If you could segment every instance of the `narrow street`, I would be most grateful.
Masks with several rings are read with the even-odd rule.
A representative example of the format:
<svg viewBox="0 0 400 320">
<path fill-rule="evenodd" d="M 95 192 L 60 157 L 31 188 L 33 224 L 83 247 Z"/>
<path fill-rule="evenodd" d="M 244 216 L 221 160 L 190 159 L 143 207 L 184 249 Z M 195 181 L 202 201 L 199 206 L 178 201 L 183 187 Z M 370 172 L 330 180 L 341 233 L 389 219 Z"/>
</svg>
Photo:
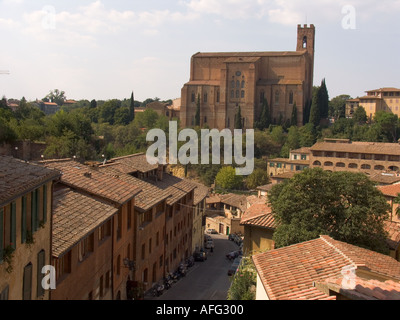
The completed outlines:
<svg viewBox="0 0 400 320">
<path fill-rule="evenodd" d="M 226 259 L 226 253 L 238 250 L 238 246 L 233 241 L 229 241 L 227 236 L 221 235 L 209 235 L 213 238 L 215 246 L 213 254 L 208 251 L 208 259 L 203 262 L 195 262 L 195 265 L 191 268 L 186 276 L 173 285 L 170 289 L 165 291 L 160 297 L 146 297 L 146 299 L 161 300 L 226 300 L 228 290 L 230 286 L 230 277 L 226 274 L 232 263 Z"/>
</svg>

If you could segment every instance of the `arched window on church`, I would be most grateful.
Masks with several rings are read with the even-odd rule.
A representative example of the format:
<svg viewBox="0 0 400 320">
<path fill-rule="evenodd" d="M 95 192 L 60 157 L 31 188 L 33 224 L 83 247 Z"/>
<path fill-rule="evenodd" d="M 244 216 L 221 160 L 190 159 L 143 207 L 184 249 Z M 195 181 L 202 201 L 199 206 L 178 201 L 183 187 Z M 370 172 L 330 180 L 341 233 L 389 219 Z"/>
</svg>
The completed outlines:
<svg viewBox="0 0 400 320">
<path fill-rule="evenodd" d="M 245 98 L 245 92 L 243 89 L 241 92 L 241 98 Z"/>
<path fill-rule="evenodd" d="M 237 99 L 240 98 L 240 91 L 238 90 L 236 90 L 236 97 Z"/>
<path fill-rule="evenodd" d="M 233 79 L 231 82 L 231 88 L 234 88 L 235 86 L 235 82 Z"/>
<path fill-rule="evenodd" d="M 196 93 L 192 92 L 191 97 L 191 101 L 192 103 L 195 102 L 195 94 Z"/>
<path fill-rule="evenodd" d="M 279 90 L 276 90 L 275 93 L 275 105 L 278 105 L 279 103 L 280 93 L 279 95 Z"/>
<path fill-rule="evenodd" d="M 231 90 L 231 96 L 230 94 L 232 100 L 233 98 L 234 100 L 234 90 Z"/>
<path fill-rule="evenodd" d="M 236 87 L 239 88 L 240 88 L 240 82 L 238 79 L 236 82 Z"/>
<path fill-rule="evenodd" d="M 217 91 L 216 102 L 219 103 L 220 101 L 220 91 Z"/>
<path fill-rule="evenodd" d="M 307 47 L 307 38 L 305 35 L 303 38 L 303 48 L 306 49 Z"/>
<path fill-rule="evenodd" d="M 244 79 L 241 83 L 241 88 L 244 89 L 245 87 L 245 83 Z"/>
<path fill-rule="evenodd" d="M 293 91 L 290 91 L 289 96 L 289 103 L 291 106 L 294 102 L 294 96 Z"/>
<path fill-rule="evenodd" d="M 206 92 L 204 95 L 204 103 L 207 103 L 208 101 L 208 95 Z"/>
</svg>

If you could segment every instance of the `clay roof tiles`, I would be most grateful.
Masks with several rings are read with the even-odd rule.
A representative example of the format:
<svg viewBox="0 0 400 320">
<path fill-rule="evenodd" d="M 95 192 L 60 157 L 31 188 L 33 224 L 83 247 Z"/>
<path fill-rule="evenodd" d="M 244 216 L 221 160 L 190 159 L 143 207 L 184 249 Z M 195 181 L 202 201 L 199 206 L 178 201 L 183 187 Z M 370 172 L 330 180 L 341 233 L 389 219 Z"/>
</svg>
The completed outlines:
<svg viewBox="0 0 400 320">
<path fill-rule="evenodd" d="M 139 154 L 135 154 L 122 157 L 116 158 L 111 159 L 110 162 L 115 163 L 121 164 L 124 168 L 124 172 L 130 173 L 133 172 L 137 171 L 145 173 L 154 170 L 158 168 L 157 164 L 153 165 L 148 163 L 147 160 L 146 155 L 143 153 L 137 153 Z M 128 168 L 132 168 L 132 172 L 127 172 Z"/>
<path fill-rule="evenodd" d="M 111 217 L 118 212 L 118 209 L 112 206 L 68 188 L 64 188 L 55 192 L 54 195 L 53 209 L 52 252 L 53 256 L 58 258 L 68 251 L 105 222 Z"/>
<path fill-rule="evenodd" d="M 272 213 L 272 208 L 268 204 L 264 203 L 258 203 L 253 205 L 245 211 L 244 215 L 242 216 L 240 224 L 245 225 L 274 229 L 276 228 L 276 224 L 274 216 Z"/>
<path fill-rule="evenodd" d="M 398 194 L 400 194 L 400 184 L 392 184 L 394 185 L 378 186 L 378 189 L 386 196 L 393 197 L 397 197 Z"/>
<path fill-rule="evenodd" d="M 47 167 L 58 170 L 62 173 L 61 182 L 70 187 L 81 190 L 86 192 L 111 201 L 121 205 L 127 202 L 136 196 L 140 192 L 140 188 L 117 178 L 115 178 L 103 173 L 97 168 L 93 168 L 74 161 L 43 161 L 42 164 Z"/>
<path fill-rule="evenodd" d="M 278 300 L 329 299 L 330 297 L 314 287 L 314 283 L 324 281 L 327 279 L 341 276 L 342 267 L 350 266 L 370 271 L 382 276 L 391 277 L 400 280 L 400 263 L 392 258 L 388 256 L 342 242 L 337 241 L 327 236 L 322 236 L 317 239 L 274 250 L 259 254 L 253 256 L 253 260 L 264 287 L 270 299 Z"/>
<path fill-rule="evenodd" d="M 400 144 L 396 143 L 388 143 L 366 142 L 357 142 L 340 143 L 326 142 L 317 142 L 315 145 L 311 147 L 310 151 L 334 151 L 339 152 L 362 153 L 373 154 L 396 155 L 400 155 Z"/>
<path fill-rule="evenodd" d="M 32 163 L 28 163 L 8 156 L 0 156 L 0 205 L 8 203 L 25 194 L 35 189 L 41 185 L 49 181 L 58 179 L 61 174 L 57 171 L 48 169 Z"/>
</svg>

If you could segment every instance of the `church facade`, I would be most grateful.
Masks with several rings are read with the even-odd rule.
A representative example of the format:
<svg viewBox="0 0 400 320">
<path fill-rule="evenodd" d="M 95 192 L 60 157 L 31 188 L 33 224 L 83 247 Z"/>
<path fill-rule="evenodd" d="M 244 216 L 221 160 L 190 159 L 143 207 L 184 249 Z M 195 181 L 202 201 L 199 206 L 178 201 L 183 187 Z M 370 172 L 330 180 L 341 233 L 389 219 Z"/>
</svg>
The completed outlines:
<svg viewBox="0 0 400 320">
<path fill-rule="evenodd" d="M 233 129 L 236 115 L 240 106 L 243 124 L 246 129 L 252 128 L 260 116 L 264 98 L 268 101 L 272 122 L 277 123 L 291 119 L 294 104 L 297 108 L 297 118 L 299 126 L 303 124 L 303 112 L 307 103 L 311 101 L 313 84 L 315 29 L 314 25 L 298 25 L 297 32 L 297 44 L 296 51 L 287 52 L 197 53 L 191 57 L 190 80 L 182 87 L 180 116 L 181 128 L 195 126 L 196 105 L 200 104 L 200 125 L 221 130 L 226 128 Z"/>
</svg>

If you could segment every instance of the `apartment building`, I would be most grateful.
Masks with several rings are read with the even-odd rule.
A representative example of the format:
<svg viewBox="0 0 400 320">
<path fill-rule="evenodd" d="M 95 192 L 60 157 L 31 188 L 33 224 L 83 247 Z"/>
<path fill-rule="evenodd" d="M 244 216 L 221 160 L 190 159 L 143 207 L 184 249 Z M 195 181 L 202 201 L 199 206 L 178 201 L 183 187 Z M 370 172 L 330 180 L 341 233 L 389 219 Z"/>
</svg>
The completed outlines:
<svg viewBox="0 0 400 320">
<path fill-rule="evenodd" d="M 98 167 L 92 167 L 68 159 L 64 160 L 52 160 L 40 162 L 43 166 L 57 170 L 62 173 L 61 181 L 63 185 L 112 206 L 119 211 L 111 217 L 112 255 L 112 267 L 111 272 L 112 282 L 112 298 L 115 300 L 125 300 L 127 297 L 127 283 L 132 277 L 132 268 L 128 267 L 132 264 L 133 259 L 134 237 L 134 210 L 135 196 L 140 192 L 140 188 L 131 184 L 125 182 L 120 179 L 110 176 L 99 171 Z M 89 293 L 87 299 L 93 299 L 98 293 Z M 53 264 L 56 265 L 60 262 L 55 259 Z M 89 247 L 88 240 L 85 245 Z M 87 271 L 93 272 L 88 267 Z M 69 284 L 73 286 L 74 282 Z"/>
<path fill-rule="evenodd" d="M 61 177 L 59 172 L 28 163 L 6 156 L 0 156 L 0 300 L 49 300 L 49 291 L 42 286 L 43 277 L 42 268 L 51 264 L 51 254 L 52 248 L 51 239 L 53 183 Z"/>
<path fill-rule="evenodd" d="M 366 95 L 355 99 L 351 99 L 346 102 L 346 117 L 351 118 L 357 108 L 361 106 L 365 109 L 367 116 L 371 119 L 373 118 L 376 112 L 380 111 L 389 112 L 400 116 L 400 89 L 396 88 L 388 87 L 378 89 L 366 91 Z"/>
</svg>

